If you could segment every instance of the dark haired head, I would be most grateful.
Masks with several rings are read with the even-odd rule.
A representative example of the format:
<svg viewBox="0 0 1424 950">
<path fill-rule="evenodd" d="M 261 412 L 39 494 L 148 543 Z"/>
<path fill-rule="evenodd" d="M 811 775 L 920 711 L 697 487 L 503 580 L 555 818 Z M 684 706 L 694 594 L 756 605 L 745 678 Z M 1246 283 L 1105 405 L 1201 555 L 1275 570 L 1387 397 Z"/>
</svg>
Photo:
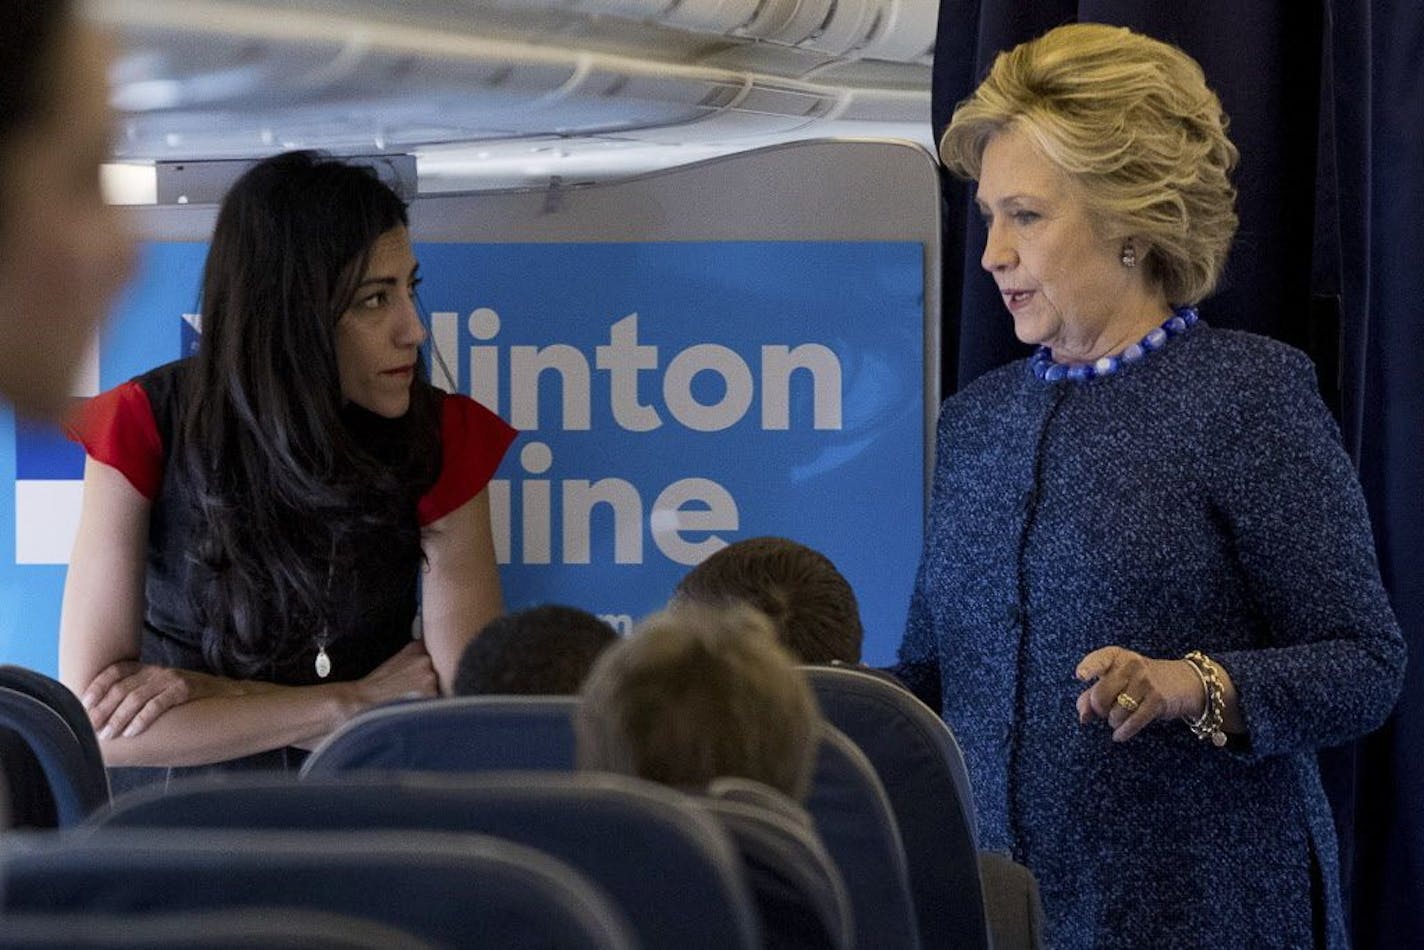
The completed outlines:
<svg viewBox="0 0 1424 950">
<path fill-rule="evenodd" d="M 512 694 L 527 695 L 572 695 L 578 691 L 598 655 L 619 638 L 613 629 L 597 617 L 581 609 L 558 605 L 545 605 L 503 615 L 488 623 L 467 647 L 459 663 L 453 690 L 458 695 Z"/>
<path fill-rule="evenodd" d="M 303 429 L 329 431 L 342 404 L 333 338 L 335 325 L 352 302 L 373 245 L 383 234 L 407 224 L 407 211 L 401 199 L 367 167 L 350 165 L 313 151 L 284 153 L 256 164 L 234 184 L 222 203 L 204 270 L 202 292 L 202 332 L 198 358 L 198 397 L 238 385 L 253 414 L 305 442 Z M 274 443 L 271 450 L 282 452 L 287 446 Z"/>
<path fill-rule="evenodd" d="M 860 662 L 863 632 L 857 601 L 850 584 L 826 556 L 798 542 L 778 537 L 757 537 L 738 541 L 714 553 L 682 578 L 676 589 L 675 599 L 715 605 L 742 602 L 752 605 L 771 619 L 783 645 L 804 663 Z"/>
<path fill-rule="evenodd" d="M 72 13 L 69 0 L 7 0 L 4 14 L 5 24 L 0 33 L 0 144 L 0 148 L 8 148 L 11 137 L 19 129 L 42 115 L 56 81 L 60 66 L 56 61 L 58 38 Z"/>
<path fill-rule="evenodd" d="M 60 0 L 6 0 L 0 12 L 0 235 L 0 396 L 25 415 L 56 419 L 72 408 L 73 379 L 113 298 L 132 270 L 133 246 L 120 214 L 104 202 L 99 169 L 110 153 L 111 114 L 107 80 L 110 46 L 105 36 L 74 14 L 74 4 Z"/>
<path fill-rule="evenodd" d="M 195 553 L 208 617 L 205 653 L 216 668 L 246 675 L 308 647 L 312 631 L 329 621 L 332 576 L 348 577 L 360 546 L 357 534 L 381 530 L 409 558 L 419 558 L 419 539 L 410 505 L 432 481 L 439 465 L 435 395 L 417 372 L 409 410 L 401 420 L 379 419 L 343 401 L 334 337 L 337 323 L 351 305 L 377 239 L 408 224 L 405 204 L 372 170 L 307 151 L 282 154 L 257 163 L 234 184 L 222 203 L 204 270 L 201 307 L 202 333 L 180 418 L 185 463 L 209 532 Z"/>
</svg>

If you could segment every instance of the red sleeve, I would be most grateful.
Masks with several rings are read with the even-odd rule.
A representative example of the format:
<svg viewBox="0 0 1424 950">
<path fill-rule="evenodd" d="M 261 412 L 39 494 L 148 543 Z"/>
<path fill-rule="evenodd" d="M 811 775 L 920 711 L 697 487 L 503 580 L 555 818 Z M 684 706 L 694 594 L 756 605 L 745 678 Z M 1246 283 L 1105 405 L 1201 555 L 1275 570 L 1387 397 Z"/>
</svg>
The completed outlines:
<svg viewBox="0 0 1424 950">
<path fill-rule="evenodd" d="M 163 446 L 147 394 L 137 382 L 129 381 L 85 401 L 65 424 L 65 432 L 72 439 L 82 444 L 88 456 L 121 472 L 144 497 L 151 501 L 156 497 L 161 483 L 163 463 Z"/>
<path fill-rule="evenodd" d="M 518 432 L 491 411 L 466 396 L 445 394 L 443 399 L 441 428 L 442 466 L 435 485 L 419 500 L 418 519 L 422 528 L 461 507 L 486 487 Z"/>
</svg>

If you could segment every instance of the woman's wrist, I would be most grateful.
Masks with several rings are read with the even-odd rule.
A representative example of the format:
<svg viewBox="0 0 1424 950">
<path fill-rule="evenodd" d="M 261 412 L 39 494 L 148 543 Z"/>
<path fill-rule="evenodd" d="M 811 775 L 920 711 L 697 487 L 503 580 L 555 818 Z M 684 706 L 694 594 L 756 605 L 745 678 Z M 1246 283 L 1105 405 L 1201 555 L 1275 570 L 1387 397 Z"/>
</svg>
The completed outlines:
<svg viewBox="0 0 1424 950">
<path fill-rule="evenodd" d="M 332 729 L 377 704 L 364 691 L 360 680 L 320 684 L 312 688 L 322 691 L 330 697 Z"/>
<path fill-rule="evenodd" d="M 1185 683 L 1191 684 L 1185 687 L 1183 695 L 1183 705 L 1178 714 L 1180 718 L 1188 720 L 1199 720 L 1204 713 L 1209 699 L 1206 687 L 1195 667 L 1190 660 L 1182 659 L 1170 661 L 1180 669 Z"/>
<path fill-rule="evenodd" d="M 1205 698 L 1201 714 L 1193 717 L 1183 717 L 1194 736 L 1200 740 L 1208 740 L 1219 749 L 1227 743 L 1227 737 L 1223 728 L 1226 710 L 1225 687 L 1214 663 L 1203 653 L 1193 650 L 1183 658 L 1199 679 Z"/>
</svg>

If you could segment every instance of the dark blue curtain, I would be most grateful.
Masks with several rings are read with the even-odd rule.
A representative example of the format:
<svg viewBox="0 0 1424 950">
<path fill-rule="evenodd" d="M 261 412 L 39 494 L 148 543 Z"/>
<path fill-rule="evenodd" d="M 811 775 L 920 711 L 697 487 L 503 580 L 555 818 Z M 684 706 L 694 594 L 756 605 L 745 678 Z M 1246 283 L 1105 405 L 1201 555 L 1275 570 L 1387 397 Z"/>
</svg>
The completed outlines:
<svg viewBox="0 0 1424 950">
<path fill-rule="evenodd" d="M 1358 947 L 1424 947 L 1424 573 L 1419 560 L 1424 551 L 1424 387 L 1424 300 L 1418 284 L 1424 269 L 1424 5 L 1415 0 L 1336 0 L 1330 8 L 1334 63 L 1335 149 L 1344 323 L 1343 356 L 1344 430 L 1358 449 L 1360 473 L 1371 507 L 1384 577 L 1412 650 L 1403 698 L 1387 727 L 1357 746 L 1357 767 L 1352 774 L 1355 799 L 1353 903 L 1354 930 Z"/>
<path fill-rule="evenodd" d="M 1359 743 L 1321 753 L 1341 840 L 1342 870 L 1353 936 L 1359 948 L 1424 946 L 1424 570 L 1424 382 L 1424 302 L 1416 285 L 1424 271 L 1424 5 L 1417 0 L 1210 0 L 1158 4 L 1129 0 L 941 0 L 934 78 L 933 118 L 937 138 L 954 107 L 981 79 L 996 53 L 1063 23 L 1082 20 L 1121 24 L 1176 44 L 1199 60 L 1231 119 L 1231 134 L 1243 156 L 1237 176 L 1241 225 L 1220 291 L 1202 306 L 1212 324 L 1250 330 L 1292 343 L 1314 357 L 1324 398 L 1338 412 L 1346 444 L 1356 460 L 1372 511 L 1382 571 L 1412 652 L 1404 696 L 1387 726 Z M 945 392 L 952 392 L 986 370 L 1023 354 L 992 283 L 977 264 L 984 236 L 965 184 L 945 181 L 943 364 Z"/>
</svg>

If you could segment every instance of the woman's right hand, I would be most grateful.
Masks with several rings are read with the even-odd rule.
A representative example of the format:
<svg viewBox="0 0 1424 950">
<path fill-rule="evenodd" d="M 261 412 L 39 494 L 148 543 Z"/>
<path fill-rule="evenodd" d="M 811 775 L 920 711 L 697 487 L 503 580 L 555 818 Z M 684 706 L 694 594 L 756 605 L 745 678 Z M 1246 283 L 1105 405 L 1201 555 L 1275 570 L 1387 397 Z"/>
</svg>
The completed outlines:
<svg viewBox="0 0 1424 950">
<path fill-rule="evenodd" d="M 400 699 L 433 698 L 439 695 L 437 677 L 432 661 L 421 641 L 412 641 L 366 676 L 351 683 L 356 693 L 358 708 L 363 709 Z"/>
<path fill-rule="evenodd" d="M 99 739 L 137 736 L 169 709 L 202 697 L 237 691 L 236 683 L 200 673 L 125 660 L 111 664 L 97 675 L 80 697 Z"/>
</svg>

